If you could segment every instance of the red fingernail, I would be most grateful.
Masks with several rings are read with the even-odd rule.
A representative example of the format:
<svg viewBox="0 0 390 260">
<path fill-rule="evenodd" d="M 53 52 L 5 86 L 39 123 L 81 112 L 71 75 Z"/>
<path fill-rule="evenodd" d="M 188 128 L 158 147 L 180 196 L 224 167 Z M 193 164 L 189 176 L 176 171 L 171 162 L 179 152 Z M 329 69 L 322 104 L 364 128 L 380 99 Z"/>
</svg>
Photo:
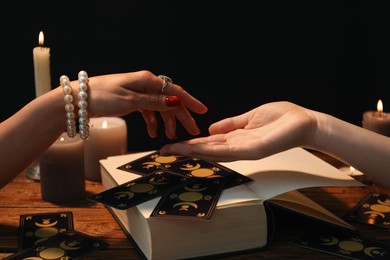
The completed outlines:
<svg viewBox="0 0 390 260">
<path fill-rule="evenodd" d="M 166 104 L 166 105 L 171 106 L 179 106 L 181 102 L 180 98 L 176 96 L 166 96 L 165 100 Z"/>
</svg>

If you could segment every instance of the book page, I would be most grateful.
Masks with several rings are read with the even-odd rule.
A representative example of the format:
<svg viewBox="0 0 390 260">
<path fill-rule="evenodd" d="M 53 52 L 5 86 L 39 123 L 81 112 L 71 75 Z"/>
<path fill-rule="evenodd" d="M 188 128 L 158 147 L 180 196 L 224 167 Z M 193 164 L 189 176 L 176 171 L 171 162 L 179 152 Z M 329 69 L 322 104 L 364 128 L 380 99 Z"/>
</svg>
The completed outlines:
<svg viewBox="0 0 390 260">
<path fill-rule="evenodd" d="M 365 186 L 363 184 L 307 151 L 301 148 L 295 148 L 258 160 L 246 160 L 224 163 L 219 163 L 253 179 L 255 181 L 245 184 L 256 193 L 262 200 L 266 200 L 286 192 L 303 188 L 313 187 L 336 186 Z"/>
<path fill-rule="evenodd" d="M 307 197 L 298 191 L 293 191 L 287 192 L 270 199 L 271 202 L 298 213 L 336 225 L 353 230 L 357 229 L 356 228 L 332 213 L 317 203 Z"/>
</svg>

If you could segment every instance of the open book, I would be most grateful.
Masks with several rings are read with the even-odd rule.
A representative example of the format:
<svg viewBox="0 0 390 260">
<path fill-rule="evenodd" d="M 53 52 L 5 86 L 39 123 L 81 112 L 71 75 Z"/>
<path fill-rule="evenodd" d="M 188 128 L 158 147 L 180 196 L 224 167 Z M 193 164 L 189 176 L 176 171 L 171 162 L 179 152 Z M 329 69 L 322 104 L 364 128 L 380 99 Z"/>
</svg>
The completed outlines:
<svg viewBox="0 0 390 260">
<path fill-rule="evenodd" d="M 276 154 L 260 160 L 244 160 L 220 164 L 252 179 L 252 182 L 232 187 L 222 191 L 212 217 L 208 220 L 198 220 L 181 218 L 158 218 L 150 216 L 159 201 L 159 197 L 149 200 L 138 205 L 124 210 L 108 207 L 126 234 L 135 242 L 145 258 L 150 259 L 180 259 L 197 257 L 263 248 L 269 243 L 273 226 L 269 225 L 271 216 L 267 214 L 267 203 L 269 202 L 319 220 L 328 223 L 349 229 L 355 228 L 304 195 L 296 190 L 304 188 L 327 186 L 364 186 L 361 183 L 305 150 L 301 148 L 294 148 L 287 151 Z M 117 168 L 120 166 L 149 154 L 154 151 L 143 152 L 109 157 L 100 161 L 103 188 L 106 190 L 138 178 L 138 174 L 124 171 Z"/>
</svg>

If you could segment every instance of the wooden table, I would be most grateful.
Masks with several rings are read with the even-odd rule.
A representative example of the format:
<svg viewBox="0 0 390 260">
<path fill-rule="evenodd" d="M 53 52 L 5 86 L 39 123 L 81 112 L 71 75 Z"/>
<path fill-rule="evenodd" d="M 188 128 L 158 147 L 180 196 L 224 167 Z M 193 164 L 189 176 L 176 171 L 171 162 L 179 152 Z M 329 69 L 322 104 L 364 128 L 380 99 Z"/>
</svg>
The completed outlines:
<svg viewBox="0 0 390 260">
<path fill-rule="evenodd" d="M 86 199 L 77 202 L 58 205 L 41 200 L 40 183 L 25 177 L 27 173 L 23 172 L 0 191 L 0 257 L 3 258 L 16 252 L 18 243 L 18 232 L 20 215 L 27 214 L 52 212 L 69 211 L 73 212 L 74 229 L 94 237 L 105 240 L 109 244 L 107 248 L 87 255 L 84 259 L 141 259 L 135 248 L 129 241 L 107 208 L 102 204 L 92 202 Z M 257 259 L 261 258 L 274 259 L 285 259 L 289 258 L 304 259 L 343 259 L 335 256 L 295 246 L 291 243 L 299 237 L 308 226 L 309 219 L 286 212 L 282 212 L 276 219 L 276 228 L 274 240 L 269 247 L 260 251 L 229 256 L 222 259 Z M 354 206 L 370 191 L 390 194 L 390 191 L 373 184 L 366 187 L 351 187 L 311 188 L 300 191 L 335 214 L 341 217 Z M 365 224 L 353 223 L 367 237 L 385 242 L 390 243 L 390 229 L 376 227 Z M 100 182 L 86 181 L 86 188 L 88 195 L 104 191 Z M 313 153 L 336 167 L 341 167 L 342 163 L 320 153 Z"/>
</svg>

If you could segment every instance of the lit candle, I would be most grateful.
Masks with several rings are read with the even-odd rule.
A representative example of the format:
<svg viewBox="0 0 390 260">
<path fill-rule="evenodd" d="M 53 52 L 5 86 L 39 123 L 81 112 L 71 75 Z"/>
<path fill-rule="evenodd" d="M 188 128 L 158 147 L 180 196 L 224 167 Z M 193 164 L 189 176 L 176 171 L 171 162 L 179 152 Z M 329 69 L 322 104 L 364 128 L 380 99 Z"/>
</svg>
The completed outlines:
<svg viewBox="0 0 390 260">
<path fill-rule="evenodd" d="M 364 174 L 360 171 L 351 166 L 344 166 L 338 169 L 359 181 L 363 182 Z"/>
<path fill-rule="evenodd" d="M 77 135 L 73 138 L 68 137 L 65 131 L 40 157 L 40 177 L 42 200 L 58 203 L 76 201 L 82 199 L 85 195 L 85 180 L 83 158 L 83 149 L 84 141 Z"/>
<path fill-rule="evenodd" d="M 364 112 L 363 117 L 362 126 L 365 128 L 378 133 L 388 136 L 390 136 L 390 114 L 388 113 L 383 112 L 383 103 L 381 99 L 379 99 L 377 105 L 377 111 L 368 111 Z"/>
<path fill-rule="evenodd" d="M 33 49 L 34 70 L 35 84 L 35 92 L 37 97 L 51 90 L 51 86 L 50 63 L 50 48 L 46 47 L 43 47 L 44 41 L 44 36 L 42 30 L 39 34 L 39 46 Z"/>
<path fill-rule="evenodd" d="M 84 142 L 84 170 L 86 179 L 94 181 L 101 181 L 100 164 L 99 160 L 104 159 L 110 156 L 125 154 L 127 151 L 127 129 L 125 120 L 117 117 L 99 117 L 97 118 L 90 118 L 90 137 Z"/>
</svg>

